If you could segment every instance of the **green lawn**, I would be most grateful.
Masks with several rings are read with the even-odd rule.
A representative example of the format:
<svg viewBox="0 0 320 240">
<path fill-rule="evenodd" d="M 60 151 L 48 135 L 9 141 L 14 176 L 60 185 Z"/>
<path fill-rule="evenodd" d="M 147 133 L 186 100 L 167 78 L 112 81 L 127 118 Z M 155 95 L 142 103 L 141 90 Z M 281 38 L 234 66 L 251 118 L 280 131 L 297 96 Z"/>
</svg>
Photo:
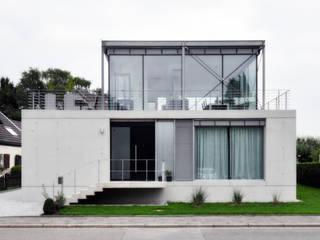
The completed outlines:
<svg viewBox="0 0 320 240">
<path fill-rule="evenodd" d="M 207 203 L 200 207 L 195 207 L 188 203 L 170 203 L 166 206 L 104 206 L 100 205 L 92 206 L 68 206 L 60 211 L 60 215 L 169 215 L 202 214 L 206 215 L 213 214 L 320 214 L 320 189 L 298 185 L 297 188 L 297 198 L 303 201 L 302 202 L 294 203 L 282 203 L 276 207 L 271 203 L 245 203 L 240 206 L 234 206 L 230 203 Z"/>
</svg>

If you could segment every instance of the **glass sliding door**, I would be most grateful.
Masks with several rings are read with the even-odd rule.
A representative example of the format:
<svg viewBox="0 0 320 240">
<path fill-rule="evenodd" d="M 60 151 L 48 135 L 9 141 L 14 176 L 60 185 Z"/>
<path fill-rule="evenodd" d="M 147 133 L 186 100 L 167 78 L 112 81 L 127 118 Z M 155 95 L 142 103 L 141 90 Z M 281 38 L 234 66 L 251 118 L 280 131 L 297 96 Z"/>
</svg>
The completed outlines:
<svg viewBox="0 0 320 240">
<path fill-rule="evenodd" d="M 173 110 L 182 108 L 181 95 L 181 56 L 144 56 L 144 101 L 146 110 Z"/>
<path fill-rule="evenodd" d="M 111 140 L 112 138 L 111 145 L 111 180 L 117 180 L 130 179 L 130 144 L 131 146 L 130 139 L 130 127 L 117 127 L 113 126 L 111 129 Z"/>
<path fill-rule="evenodd" d="M 154 122 L 147 122 L 112 122 L 111 125 L 111 164 L 110 168 L 112 181 L 155 181 L 155 129 Z"/>
<path fill-rule="evenodd" d="M 230 130 L 230 170 L 232 179 L 263 179 L 263 128 L 259 127 L 231 127 Z"/>
<path fill-rule="evenodd" d="M 263 127 L 219 127 L 210 126 L 206 127 L 195 127 L 195 179 L 263 179 Z"/>
<path fill-rule="evenodd" d="M 110 87 L 109 91 L 110 95 L 110 108 L 120 110 L 143 110 L 143 92 L 142 63 L 142 56 L 110 56 Z"/>
<path fill-rule="evenodd" d="M 225 127 L 197 127 L 195 133 L 195 179 L 228 179 L 228 129 Z"/>
</svg>

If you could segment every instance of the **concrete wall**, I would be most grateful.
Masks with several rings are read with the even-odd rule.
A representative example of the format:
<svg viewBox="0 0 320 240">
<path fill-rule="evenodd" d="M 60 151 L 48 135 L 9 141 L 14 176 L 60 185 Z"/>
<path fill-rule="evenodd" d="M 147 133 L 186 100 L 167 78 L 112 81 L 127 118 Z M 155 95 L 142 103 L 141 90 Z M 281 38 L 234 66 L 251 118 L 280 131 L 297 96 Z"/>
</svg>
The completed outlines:
<svg viewBox="0 0 320 240">
<path fill-rule="evenodd" d="M 11 146 L 0 145 L 0 154 L 9 154 L 10 156 L 10 168 L 14 166 L 15 162 L 15 157 L 16 155 L 20 155 L 21 157 L 21 147 Z"/>
<path fill-rule="evenodd" d="M 239 189 L 245 194 L 245 201 L 272 201 L 272 194 L 280 194 L 281 201 L 296 201 L 296 161 L 295 152 L 296 128 L 295 111 L 242 111 L 238 110 L 212 111 L 59 111 L 23 110 L 22 115 L 22 183 L 25 194 L 25 199 L 34 201 L 41 200 L 42 184 L 50 195 L 56 194 L 58 189 L 57 176 L 64 176 L 64 191 L 67 197 L 80 190 L 93 187 L 98 183 L 107 183 L 109 179 L 110 146 L 109 142 L 110 136 L 109 121 L 113 119 L 239 119 L 266 119 L 265 133 L 264 180 L 213 180 L 177 181 L 168 184 L 161 194 L 161 201 L 189 201 L 192 193 L 198 186 L 203 186 L 209 194 L 208 201 L 231 201 L 233 189 Z M 148 184 L 152 187 L 152 182 Z M 155 202 L 160 202 L 157 198 Z"/>
</svg>

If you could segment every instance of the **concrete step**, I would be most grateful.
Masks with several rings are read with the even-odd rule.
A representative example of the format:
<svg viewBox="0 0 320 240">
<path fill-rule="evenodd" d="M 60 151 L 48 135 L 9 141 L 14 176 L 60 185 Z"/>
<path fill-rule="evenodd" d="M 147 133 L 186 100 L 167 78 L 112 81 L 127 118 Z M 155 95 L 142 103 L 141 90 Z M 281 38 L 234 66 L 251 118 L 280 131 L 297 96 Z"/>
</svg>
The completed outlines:
<svg viewBox="0 0 320 240">
<path fill-rule="evenodd" d="M 66 200 L 67 204 L 73 203 L 77 203 L 79 199 L 86 199 L 87 197 L 88 196 L 93 195 L 97 192 L 102 192 L 103 190 L 104 189 L 100 186 L 94 186 L 96 187 L 91 187 L 85 190 L 80 190 L 80 192 L 72 195 L 69 199 Z"/>
</svg>

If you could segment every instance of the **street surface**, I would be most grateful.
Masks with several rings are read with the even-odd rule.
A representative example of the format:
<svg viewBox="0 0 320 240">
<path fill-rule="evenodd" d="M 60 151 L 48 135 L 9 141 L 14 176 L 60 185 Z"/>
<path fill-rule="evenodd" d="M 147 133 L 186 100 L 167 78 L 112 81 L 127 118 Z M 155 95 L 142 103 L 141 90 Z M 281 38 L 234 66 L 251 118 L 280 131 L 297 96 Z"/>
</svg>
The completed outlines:
<svg viewBox="0 0 320 240">
<path fill-rule="evenodd" d="M 275 239 L 288 240 L 309 240 L 319 239 L 320 233 L 320 228 L 12 228 L 2 229 L 0 227 L 0 239 L 3 240 L 54 240 L 58 239 L 61 240 L 65 239 L 88 240 L 144 240 L 148 239 L 157 240 L 218 240 L 231 240 L 235 239 L 240 240 L 271 240 Z"/>
</svg>

